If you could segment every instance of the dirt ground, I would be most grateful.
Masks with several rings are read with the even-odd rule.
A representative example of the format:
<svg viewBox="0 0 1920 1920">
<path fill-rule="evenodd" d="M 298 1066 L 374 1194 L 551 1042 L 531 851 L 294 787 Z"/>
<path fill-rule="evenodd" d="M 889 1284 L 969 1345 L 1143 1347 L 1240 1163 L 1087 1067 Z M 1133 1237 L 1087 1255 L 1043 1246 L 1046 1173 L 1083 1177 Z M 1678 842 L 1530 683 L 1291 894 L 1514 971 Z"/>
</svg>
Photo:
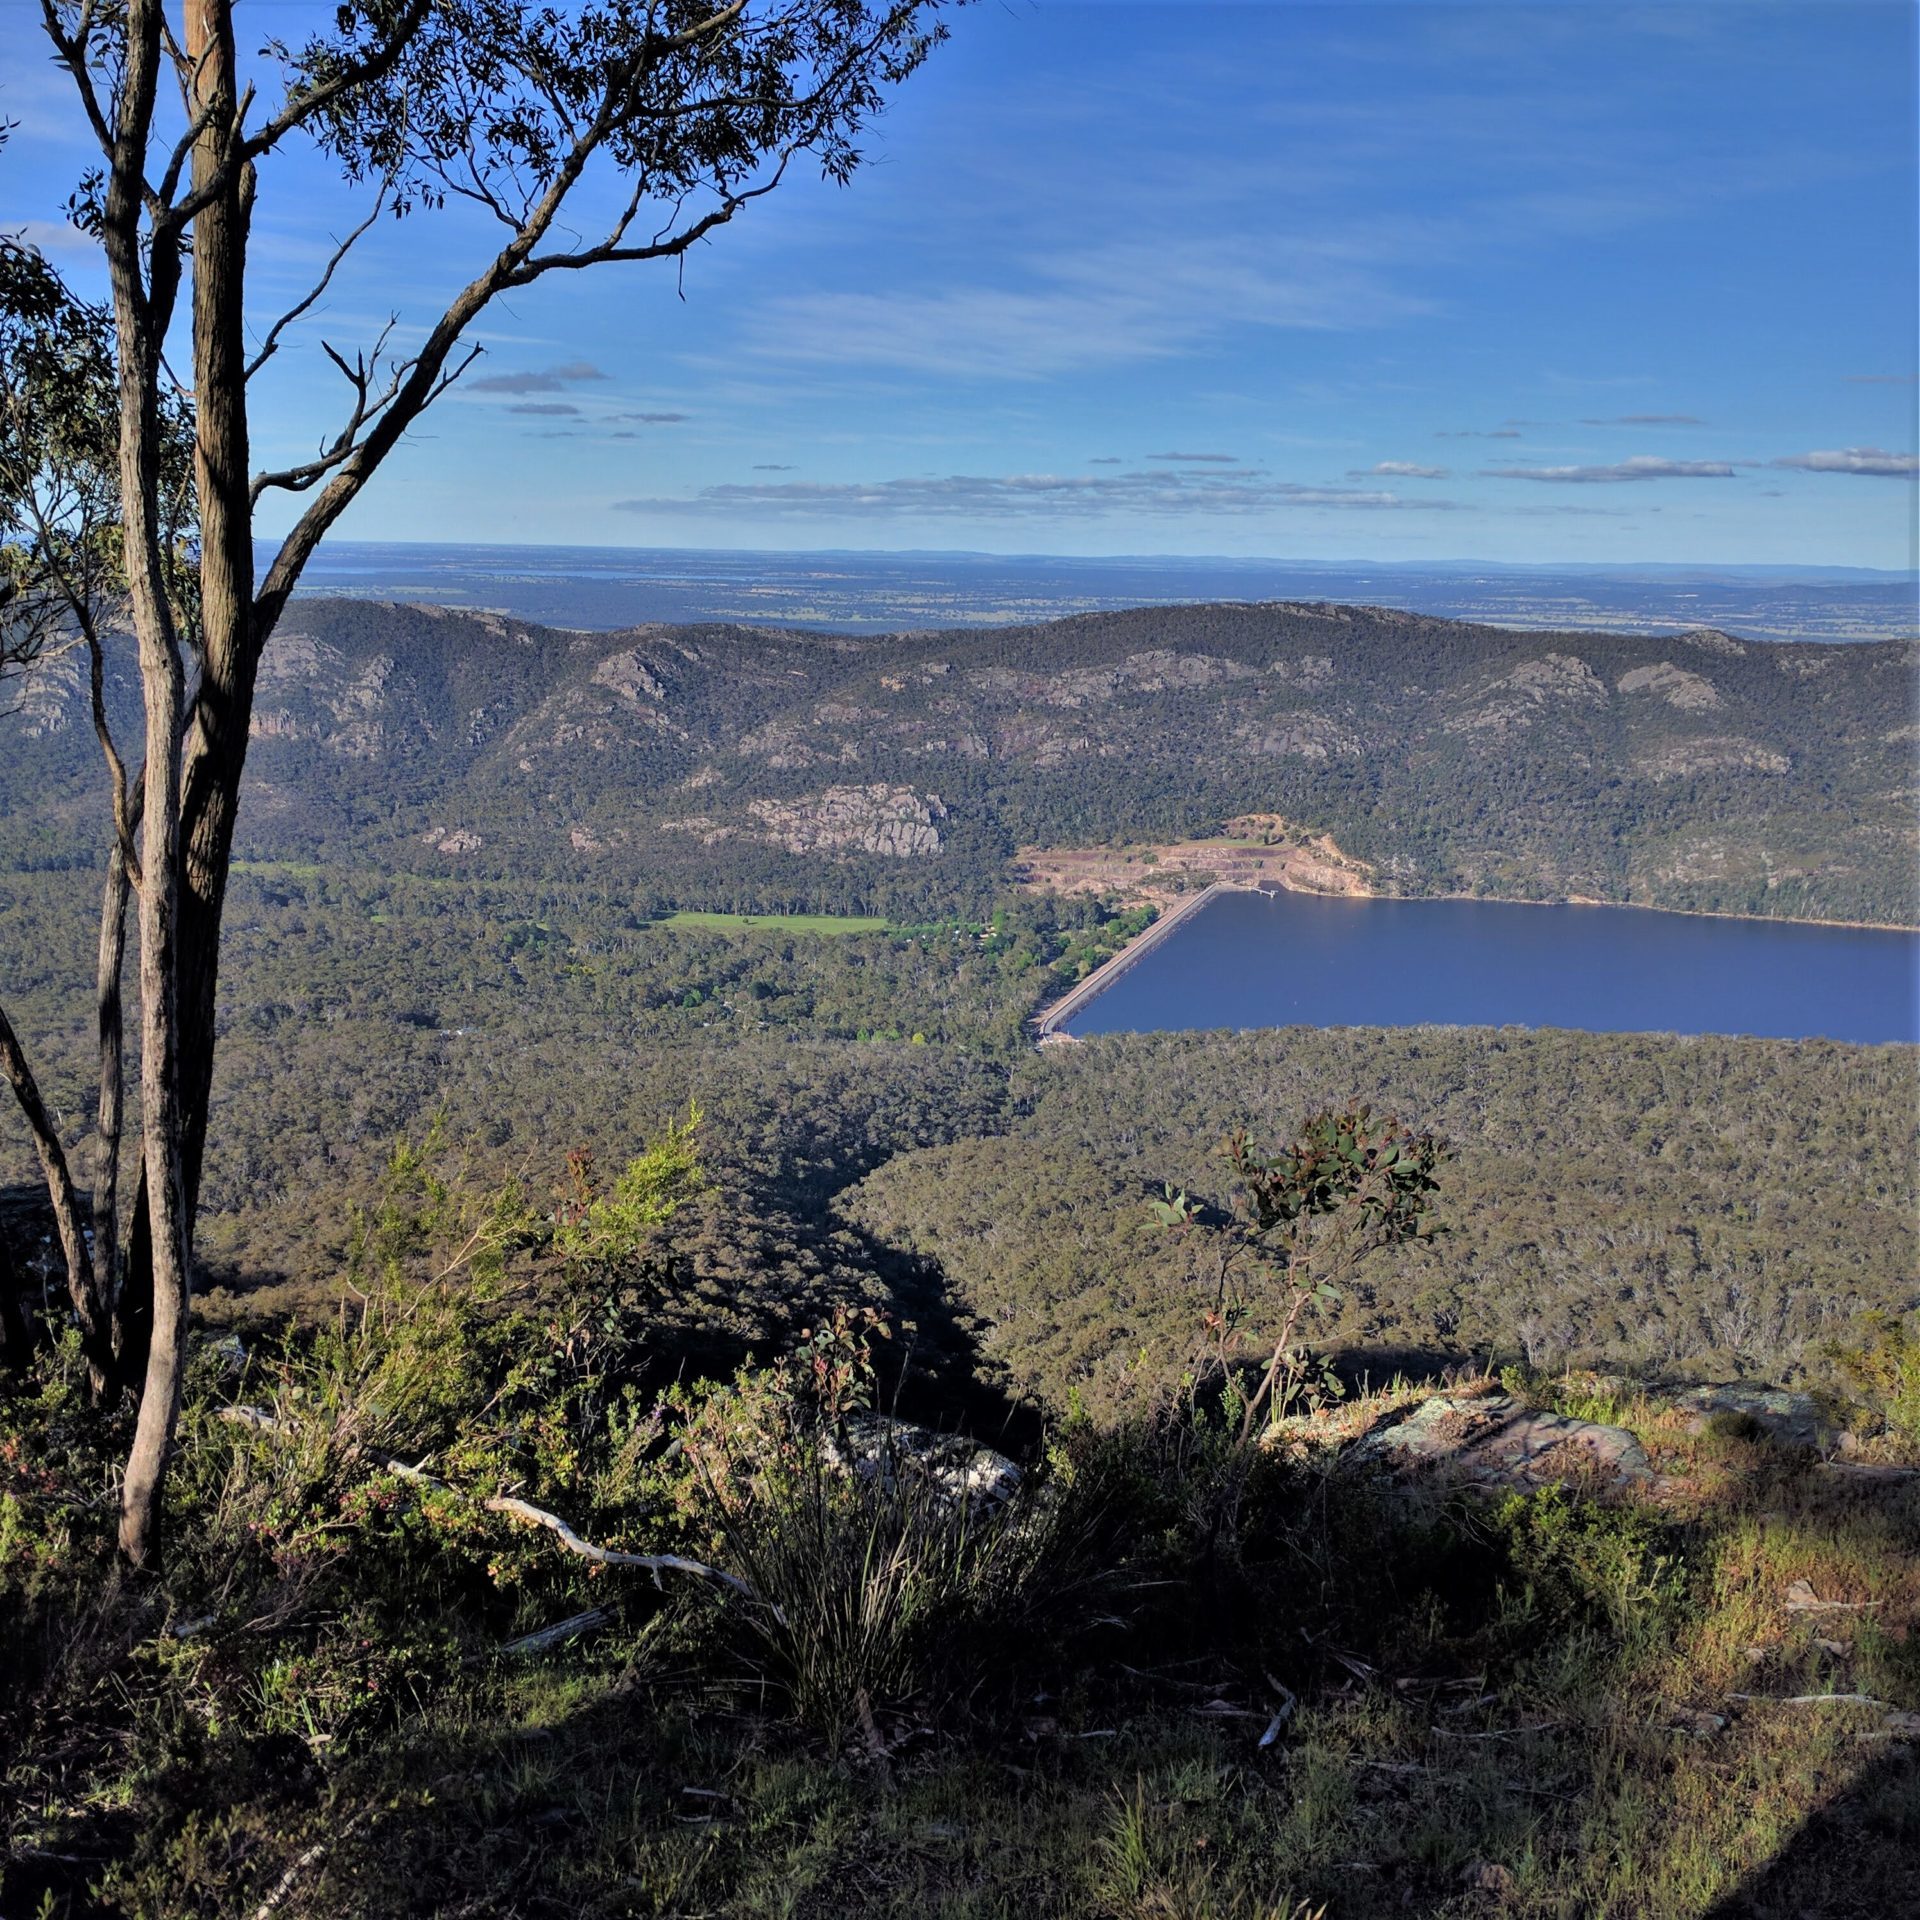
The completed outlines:
<svg viewBox="0 0 1920 1920">
<path fill-rule="evenodd" d="M 1116 893 L 1126 902 L 1150 902 L 1161 907 L 1215 880 L 1243 886 L 1278 885 L 1299 892 L 1360 896 L 1372 894 L 1369 868 L 1341 851 L 1329 835 L 1312 836 L 1276 815 L 1256 814 L 1229 821 L 1223 838 L 1088 848 L 1022 848 L 1018 855 L 1020 884 L 1035 890 Z"/>
</svg>

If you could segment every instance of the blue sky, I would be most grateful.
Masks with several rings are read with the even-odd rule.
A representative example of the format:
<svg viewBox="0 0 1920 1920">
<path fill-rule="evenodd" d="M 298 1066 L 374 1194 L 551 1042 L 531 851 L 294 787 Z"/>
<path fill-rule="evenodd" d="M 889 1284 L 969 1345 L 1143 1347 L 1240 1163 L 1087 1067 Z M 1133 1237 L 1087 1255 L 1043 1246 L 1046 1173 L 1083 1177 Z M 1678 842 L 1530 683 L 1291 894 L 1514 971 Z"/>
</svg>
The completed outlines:
<svg viewBox="0 0 1920 1920">
<path fill-rule="evenodd" d="M 954 16 L 954 33 L 875 131 L 851 188 L 792 179 L 686 262 L 567 276 L 491 312 L 485 358 L 393 460 L 341 531 L 349 537 L 741 547 L 960 547 L 1007 552 L 1228 554 L 1315 558 L 1915 564 L 1916 52 L 1912 5 L 1608 4 L 1232 5 L 990 0 Z M 367 344 L 390 311 L 417 332 L 490 242 L 475 220 L 457 212 L 380 225 L 256 399 L 256 451 L 269 460 L 310 454 L 341 399 L 316 343 Z M 19 124 L 0 160 L 0 224 L 27 227 L 85 285 L 95 267 L 59 213 L 86 154 L 27 5 L 0 0 L 0 109 Z M 313 155 L 288 153 L 263 170 L 254 282 L 263 319 L 296 295 L 355 207 Z"/>
</svg>

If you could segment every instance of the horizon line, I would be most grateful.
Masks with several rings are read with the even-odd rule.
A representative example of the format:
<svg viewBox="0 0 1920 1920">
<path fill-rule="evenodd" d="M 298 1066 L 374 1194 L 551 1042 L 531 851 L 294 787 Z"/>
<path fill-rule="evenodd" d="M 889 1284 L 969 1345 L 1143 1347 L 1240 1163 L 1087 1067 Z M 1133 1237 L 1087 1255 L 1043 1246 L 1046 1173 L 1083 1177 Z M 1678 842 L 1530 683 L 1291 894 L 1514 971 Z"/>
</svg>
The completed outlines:
<svg viewBox="0 0 1920 1920">
<path fill-rule="evenodd" d="M 1208 565 L 1245 568 L 1284 567 L 1332 571 L 1362 568 L 1408 571 L 1477 569 L 1486 571 L 1589 574 L 1714 572 L 1794 578 L 1810 574 L 1847 574 L 1891 581 L 1920 582 L 1920 566 L 1888 568 L 1841 562 L 1799 561 L 1794 562 L 1582 560 L 1499 560 L 1462 556 L 1428 559 L 1366 557 L 1312 558 L 1302 556 L 1161 552 L 1081 554 L 1033 549 L 1007 550 L 969 548 L 820 546 L 816 547 L 651 545 L 628 543 L 521 540 L 385 540 L 337 534 L 317 550 L 316 558 L 341 547 L 476 552 L 503 550 L 566 553 L 700 554 L 704 555 L 1071 562 L 1084 565 Z M 277 549 L 287 534 L 257 534 L 255 543 Z"/>
</svg>

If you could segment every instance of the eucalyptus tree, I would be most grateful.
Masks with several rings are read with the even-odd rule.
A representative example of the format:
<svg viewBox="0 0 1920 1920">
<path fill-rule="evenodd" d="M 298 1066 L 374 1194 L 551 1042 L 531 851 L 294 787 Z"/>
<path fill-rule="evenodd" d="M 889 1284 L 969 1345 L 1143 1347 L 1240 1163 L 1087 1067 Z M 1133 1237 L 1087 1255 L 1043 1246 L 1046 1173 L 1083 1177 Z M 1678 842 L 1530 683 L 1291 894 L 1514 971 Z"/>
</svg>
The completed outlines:
<svg viewBox="0 0 1920 1920">
<path fill-rule="evenodd" d="M 585 0 L 540 7 L 513 0 L 344 0 L 313 33 L 242 53 L 235 0 L 41 0 L 44 29 L 101 158 L 75 194 L 72 217 L 101 241 L 111 292 L 117 390 L 118 520 L 128 618 L 137 643 L 145 737 L 139 877 L 142 1163 L 127 1247 L 127 1292 L 152 1303 L 139 1413 L 121 1501 L 120 1548 L 137 1565 L 156 1554 L 159 1499 L 184 1376 L 192 1229 L 207 1129 L 221 914 L 261 653 L 314 551 L 410 429 L 472 362 L 471 328 L 492 303 L 547 278 L 626 263 L 676 261 L 773 189 L 802 155 L 843 183 L 859 164 L 862 129 L 943 36 L 942 0 Z M 250 459 L 249 381 L 286 346 L 378 214 L 430 219 L 456 204 L 479 209 L 491 231 L 465 283 L 403 351 L 388 333 L 358 346 L 323 343 L 345 387 L 340 425 L 307 461 L 256 472 Z M 262 327 L 247 314 L 250 232 L 280 155 L 295 137 L 313 141 L 370 207 L 301 299 Z M 175 368 L 193 409 L 197 611 L 191 634 L 171 589 L 163 509 L 162 406 Z M 256 577 L 252 520 L 261 503 L 278 493 L 302 503 L 291 531 Z"/>
<path fill-rule="evenodd" d="M 91 717 L 111 781 L 112 831 L 102 903 L 96 998 L 99 1068 L 91 1208 L 83 1211 L 64 1145 L 21 1041 L 0 1004 L 0 1074 L 11 1086 L 40 1158 L 74 1311 L 97 1396 L 109 1391 L 126 1332 L 120 1311 L 118 1176 L 123 1105 L 122 977 L 129 889 L 137 868 L 142 780 L 130 777 L 114 737 L 106 699 L 105 638 L 123 619 L 125 587 L 120 530 L 118 405 L 112 318 L 105 309 L 76 298 L 39 253 L 13 236 L 0 236 L 0 679 L 23 680 L 77 649 L 86 653 Z M 197 593 L 193 532 L 193 418 L 183 395 L 170 389 L 158 396 L 156 424 L 159 483 L 156 502 L 169 600 L 191 632 Z M 10 1340 L 16 1353 L 23 1347 L 24 1322 Z"/>
</svg>

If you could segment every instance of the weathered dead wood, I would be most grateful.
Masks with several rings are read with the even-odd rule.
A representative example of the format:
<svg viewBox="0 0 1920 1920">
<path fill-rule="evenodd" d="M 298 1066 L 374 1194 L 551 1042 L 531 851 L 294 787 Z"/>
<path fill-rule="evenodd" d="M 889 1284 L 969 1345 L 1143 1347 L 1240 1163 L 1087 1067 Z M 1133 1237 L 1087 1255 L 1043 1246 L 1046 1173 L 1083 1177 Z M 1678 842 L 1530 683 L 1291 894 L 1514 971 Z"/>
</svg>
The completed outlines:
<svg viewBox="0 0 1920 1920">
<path fill-rule="evenodd" d="M 505 1643 L 500 1650 L 505 1656 L 528 1657 L 572 1641 L 609 1623 L 614 1617 L 607 1609 L 595 1608 L 569 1617 Z"/>
<path fill-rule="evenodd" d="M 583 1538 L 562 1517 L 513 1496 L 482 1497 L 478 1503 L 487 1511 L 499 1513 L 549 1531 L 566 1550 L 599 1565 L 631 1568 L 650 1573 L 664 1591 L 661 1573 L 671 1571 L 711 1580 L 757 1602 L 760 1596 L 740 1577 L 693 1559 L 671 1554 L 638 1554 L 600 1546 Z M 384 1471 L 442 1491 L 459 1492 L 426 1471 L 362 1443 L 353 1443 L 345 1450 L 348 1457 L 362 1459 Z M 279 1439 L 292 1437 L 279 1418 L 258 1407 L 237 1405 L 218 1409 L 217 1418 Z"/>
</svg>

